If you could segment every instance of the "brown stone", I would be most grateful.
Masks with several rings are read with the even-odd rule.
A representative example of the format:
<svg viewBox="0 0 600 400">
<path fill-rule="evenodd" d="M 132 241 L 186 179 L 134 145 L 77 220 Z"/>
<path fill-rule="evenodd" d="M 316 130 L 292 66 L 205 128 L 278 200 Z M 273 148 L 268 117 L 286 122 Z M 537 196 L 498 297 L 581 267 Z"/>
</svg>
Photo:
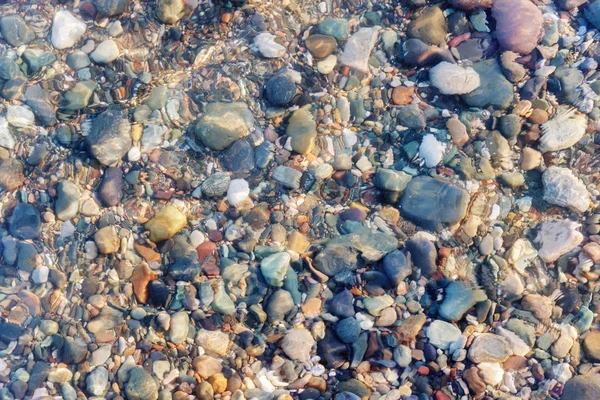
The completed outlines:
<svg viewBox="0 0 600 400">
<path fill-rule="evenodd" d="M 414 91 L 414 87 L 400 86 L 396 86 L 392 91 L 392 102 L 396 105 L 406 105 L 412 102 L 413 98 Z"/>
<path fill-rule="evenodd" d="M 400 323 L 400 325 L 396 328 L 396 332 L 399 336 L 400 341 L 407 343 L 413 342 L 416 338 L 417 334 L 421 331 L 426 321 L 426 317 L 425 314 L 417 314 L 410 316 Z"/>
<path fill-rule="evenodd" d="M 446 127 L 450 133 L 453 142 L 460 146 L 464 145 L 469 139 L 466 126 L 462 122 L 456 118 L 451 118 L 446 122 Z"/>
<path fill-rule="evenodd" d="M 161 257 L 159 253 L 155 251 L 150 248 L 137 243 L 135 243 L 134 246 L 137 252 L 148 262 L 156 262 L 160 263 L 161 261 Z"/>
<path fill-rule="evenodd" d="M 591 242 L 587 244 L 583 247 L 584 251 L 589 258 L 593 260 L 594 264 L 596 264 L 600 262 L 600 247 L 599 243 Z"/>
<path fill-rule="evenodd" d="M 200 263 L 203 263 L 206 259 L 206 258 L 214 253 L 216 249 L 216 244 L 213 242 L 209 241 L 205 241 L 196 248 L 196 250 L 198 254 L 198 259 Z"/>
<path fill-rule="evenodd" d="M 528 367 L 528 361 L 526 357 L 515 355 L 514 355 L 510 357 L 503 363 L 503 368 L 507 371 L 516 371 L 521 370 Z"/>
<path fill-rule="evenodd" d="M 595 330 L 590 332 L 586 337 L 583 342 L 585 352 L 588 359 L 595 362 L 600 362 L 600 331 Z"/>
<path fill-rule="evenodd" d="M 477 367 L 473 367 L 468 369 L 463 372 L 463 377 L 467 383 L 471 391 L 476 395 L 480 395 L 486 391 L 486 385 L 480 376 Z"/>
<path fill-rule="evenodd" d="M 307 251 L 310 247 L 310 243 L 303 234 L 297 231 L 294 231 L 287 236 L 288 248 L 296 253 L 301 254 Z"/>
<path fill-rule="evenodd" d="M 148 286 L 150 282 L 158 278 L 158 274 L 154 273 L 149 267 L 146 263 L 142 263 L 134 269 L 130 279 L 133 285 L 133 289 L 137 299 L 140 303 L 147 304 L 149 295 L 148 290 Z"/>
<path fill-rule="evenodd" d="M 549 117 L 548 113 L 544 110 L 540 109 L 534 109 L 528 118 L 529 121 L 535 124 L 542 124 L 548 121 Z"/>
<path fill-rule="evenodd" d="M 307 385 L 307 386 L 318 390 L 322 393 L 326 391 L 327 387 L 326 381 L 322 378 L 318 377 L 312 377 L 309 381 Z"/>
<path fill-rule="evenodd" d="M 301 308 L 303 313 L 305 317 L 310 318 L 314 318 L 320 315 L 322 302 L 320 298 L 314 297 L 309 299 L 303 304 Z"/>
<path fill-rule="evenodd" d="M 227 380 L 223 374 L 222 373 L 218 373 L 209 378 L 208 381 L 212 386 L 215 393 L 218 394 L 225 392 L 227 388 Z"/>
<path fill-rule="evenodd" d="M 551 299 L 545 296 L 537 294 L 529 294 L 524 296 L 521 302 L 521 306 L 524 310 L 532 312 L 535 317 L 540 320 L 544 320 L 550 318 L 552 314 L 553 308 L 553 303 Z"/>
<path fill-rule="evenodd" d="M 202 355 L 197 357 L 193 360 L 192 364 L 193 370 L 204 379 L 208 379 L 214 375 L 221 372 L 223 368 L 221 360 L 207 355 Z"/>
<path fill-rule="evenodd" d="M 22 163 L 17 160 L 10 158 L 1 161 L 0 166 L 0 188 L 6 191 L 12 191 L 22 186 L 25 180 L 25 177 L 23 173 L 23 167 Z"/>
<path fill-rule="evenodd" d="M 522 151 L 523 153 L 523 157 L 521 163 L 521 167 L 524 171 L 528 171 L 536 168 L 540 166 L 542 159 L 542 153 L 534 149 L 529 147 L 525 147 Z"/>
<path fill-rule="evenodd" d="M 308 37 L 305 42 L 306 46 L 310 52 L 314 57 L 319 59 L 324 58 L 328 56 L 334 52 L 337 48 L 337 43 L 336 39 L 330 36 L 320 34 L 316 34 Z"/>
</svg>

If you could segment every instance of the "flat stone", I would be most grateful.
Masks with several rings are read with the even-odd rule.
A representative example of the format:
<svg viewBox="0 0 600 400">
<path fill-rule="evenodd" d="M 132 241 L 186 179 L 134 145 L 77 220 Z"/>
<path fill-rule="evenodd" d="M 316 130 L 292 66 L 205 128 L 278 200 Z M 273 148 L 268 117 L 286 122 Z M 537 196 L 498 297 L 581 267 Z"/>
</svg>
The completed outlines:
<svg viewBox="0 0 600 400">
<path fill-rule="evenodd" d="M 541 259 L 548 263 L 556 261 L 560 256 L 569 252 L 578 246 L 583 242 L 583 235 L 575 229 L 580 228 L 580 224 L 566 219 L 558 220 L 548 221 L 541 224 L 535 240 L 539 247 L 538 253 Z"/>
<path fill-rule="evenodd" d="M 198 120 L 195 125 L 194 130 L 197 139 L 212 150 L 223 150 L 237 140 L 249 135 L 254 125 L 254 117 L 245 103 L 239 102 L 233 103 L 212 103 L 208 104 L 203 115 Z"/>
<path fill-rule="evenodd" d="M 587 129 L 587 118 L 573 109 L 559 109 L 553 118 L 547 122 L 541 125 L 543 134 L 539 141 L 538 149 L 542 152 L 556 151 L 566 149 L 571 147 L 578 143 L 585 134 Z"/>
<path fill-rule="evenodd" d="M 440 232 L 446 226 L 454 225 L 463 219 L 466 214 L 469 201 L 469 194 L 464 190 L 432 178 L 419 176 L 412 179 L 408 185 L 400 201 L 400 209 L 402 216 L 427 229 Z"/>
<path fill-rule="evenodd" d="M 580 179 L 576 177 L 570 169 L 555 166 L 551 166 L 543 173 L 542 180 L 544 187 L 544 200 L 549 203 L 568 208 L 572 211 L 579 213 L 585 212 L 589 207 L 591 203 L 590 195 L 585 185 Z"/>
<path fill-rule="evenodd" d="M 600 398 L 600 375 L 594 373 L 584 375 L 578 375 L 567 381 L 564 387 L 561 397 L 562 400 L 582 399 L 596 399 Z"/>
<path fill-rule="evenodd" d="M 371 53 L 377 41 L 379 29 L 372 27 L 370 28 L 361 28 L 349 38 L 344 48 L 344 51 L 340 59 L 341 64 L 365 73 L 369 73 L 369 61 Z"/>
<path fill-rule="evenodd" d="M 79 207 L 79 201 L 82 194 L 80 188 L 74 183 L 70 181 L 64 180 L 57 185 L 57 198 L 55 202 L 55 213 L 57 218 L 63 221 L 69 220 L 77 214 Z"/>
<path fill-rule="evenodd" d="M 434 320 L 426 329 L 426 335 L 430 343 L 439 349 L 443 350 L 447 350 L 449 346 L 460 338 L 461 332 L 458 328 L 451 324 L 447 322 L 440 320 Z"/>
<path fill-rule="evenodd" d="M 3 16 L 0 20 L 0 31 L 5 41 L 10 45 L 14 47 L 18 47 L 25 44 L 28 44 L 35 39 L 35 34 L 22 17 L 16 14 Z"/>
<path fill-rule="evenodd" d="M 115 60 L 120 56 L 121 52 L 117 42 L 111 39 L 102 41 L 91 54 L 90 57 L 95 63 L 102 64 L 108 64 Z"/>
<path fill-rule="evenodd" d="M 503 49 L 522 54 L 527 54 L 534 50 L 540 37 L 541 39 L 543 20 L 542 13 L 538 7 L 529 1 L 515 0 L 494 0 L 492 8 L 492 16 L 496 21 L 496 33 L 497 39 Z"/>
<path fill-rule="evenodd" d="M 347 20 L 342 18 L 327 18 L 316 26 L 319 33 L 325 35 L 334 37 L 338 41 L 342 42 L 348 39 L 349 33 L 349 25 Z"/>
<path fill-rule="evenodd" d="M 118 252 L 120 247 L 120 239 L 118 236 L 117 229 L 113 226 L 106 226 L 97 231 L 94 236 L 94 239 L 100 253 L 105 254 L 110 254 Z"/>
<path fill-rule="evenodd" d="M 119 106 L 110 106 L 108 109 L 99 115 L 92 121 L 92 125 L 86 140 L 90 153 L 103 165 L 110 166 L 120 161 L 129 150 L 132 143 L 131 134 L 131 126 L 123 109 Z"/>
<path fill-rule="evenodd" d="M 305 362 L 309 360 L 315 341 L 309 331 L 303 328 L 293 328 L 287 332 L 280 344 L 283 351 L 290 359 Z"/>
<path fill-rule="evenodd" d="M 512 102 L 514 96 L 513 91 L 513 86 L 504 76 L 498 62 L 494 59 L 482 61 L 473 64 L 473 68 L 480 78 L 480 83 L 479 87 L 467 94 L 461 95 L 464 101 L 471 106 L 483 108 L 491 106 L 501 109 L 507 109 Z"/>
<path fill-rule="evenodd" d="M 481 289 L 474 290 L 469 288 L 461 281 L 454 281 L 448 285 L 448 286 L 445 290 L 444 300 L 438 309 L 440 316 L 450 321 L 458 321 L 463 318 L 464 314 L 477 303 L 486 299 L 485 293 Z"/>
<path fill-rule="evenodd" d="M 100 396 L 106 391 L 108 384 L 108 372 L 106 368 L 102 367 L 98 367 L 88 374 L 86 378 L 86 391 L 90 394 L 94 396 Z"/>
<path fill-rule="evenodd" d="M 86 81 L 79 82 L 71 89 L 63 93 L 60 109 L 69 111 L 77 111 L 87 107 L 94 92 L 98 87 L 96 83 L 90 80 L 84 80 Z"/>
<path fill-rule="evenodd" d="M 119 204 L 123 196 L 123 185 L 124 187 L 123 173 L 121 169 L 117 167 L 107 167 L 98 190 L 98 195 L 103 205 L 110 207 Z"/>
<path fill-rule="evenodd" d="M 484 333 L 475 337 L 468 351 L 468 356 L 471 361 L 475 363 L 488 362 L 503 362 L 511 356 L 513 352 L 508 341 L 501 336 L 490 333 Z"/>
<path fill-rule="evenodd" d="M 380 260 L 387 254 L 398 248 L 398 240 L 393 236 L 380 232 L 374 232 L 366 228 L 362 228 L 353 233 L 336 237 L 329 241 L 327 247 L 336 245 L 340 245 L 358 251 L 363 259 L 368 262 L 375 262 Z"/>
<path fill-rule="evenodd" d="M 181 311 L 172 315 L 171 317 L 169 333 L 169 339 L 172 343 L 179 344 L 183 343 L 187 338 L 189 330 L 189 318 L 187 312 Z"/>
<path fill-rule="evenodd" d="M 226 357 L 230 350 L 231 345 L 228 334 L 220 331 L 210 331 L 203 329 L 199 329 L 196 336 L 195 340 L 196 344 L 200 345 L 204 350 L 214 353 L 222 357 Z"/>
<path fill-rule="evenodd" d="M 181 19 L 190 15 L 198 5 L 198 1 L 172 0 L 159 0 L 156 5 L 155 13 L 157 18 L 162 22 L 166 24 L 175 24 Z"/>
<path fill-rule="evenodd" d="M 124 13 L 128 6 L 130 0 L 95 0 L 95 5 L 97 10 L 100 15 L 108 17 L 112 17 L 120 15 Z"/>
<path fill-rule="evenodd" d="M 275 41 L 276 36 L 275 36 L 270 33 L 266 32 L 262 32 L 255 37 L 253 42 L 254 48 L 260 52 L 263 57 L 268 58 L 279 58 L 283 57 L 286 53 L 286 48 L 280 44 Z"/>
<path fill-rule="evenodd" d="M 11 217 L 10 230 L 10 234 L 16 238 L 25 240 L 30 239 L 34 239 L 38 237 L 41 224 L 41 220 L 39 211 L 31 205 L 26 203 L 19 203 L 14 209 Z"/>
<path fill-rule="evenodd" d="M 395 250 L 383 257 L 383 269 L 385 273 L 395 286 L 399 284 L 412 274 L 412 264 L 410 256 L 406 256 L 405 252 L 399 250 Z"/>
<path fill-rule="evenodd" d="M 300 189 L 300 181 L 302 177 L 302 172 L 296 169 L 286 166 L 277 166 L 273 173 L 273 179 L 284 187 L 290 189 Z"/>
<path fill-rule="evenodd" d="M 158 400 L 158 384 L 144 368 L 140 366 L 136 366 L 129 371 L 129 379 L 125 387 L 125 393 L 130 400 Z"/>
<path fill-rule="evenodd" d="M 479 74 L 472 68 L 468 67 L 462 67 L 449 62 L 442 62 L 430 69 L 429 74 L 431 84 L 437 88 L 442 94 L 451 95 L 464 94 L 469 93 L 478 88 L 480 84 Z"/>
</svg>

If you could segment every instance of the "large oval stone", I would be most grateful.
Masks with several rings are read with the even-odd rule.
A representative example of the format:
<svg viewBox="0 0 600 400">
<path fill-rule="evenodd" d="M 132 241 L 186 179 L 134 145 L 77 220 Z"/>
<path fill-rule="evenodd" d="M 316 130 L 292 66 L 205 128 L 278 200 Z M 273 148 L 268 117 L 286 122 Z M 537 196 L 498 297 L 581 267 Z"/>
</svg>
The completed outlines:
<svg viewBox="0 0 600 400">
<path fill-rule="evenodd" d="M 426 229 L 437 231 L 441 231 L 444 227 L 455 224 L 462 220 L 466 213 L 470 199 L 468 193 L 464 190 L 452 185 L 429 177 L 420 176 L 412 179 L 402 197 L 400 201 L 400 210 L 403 217 Z"/>
</svg>

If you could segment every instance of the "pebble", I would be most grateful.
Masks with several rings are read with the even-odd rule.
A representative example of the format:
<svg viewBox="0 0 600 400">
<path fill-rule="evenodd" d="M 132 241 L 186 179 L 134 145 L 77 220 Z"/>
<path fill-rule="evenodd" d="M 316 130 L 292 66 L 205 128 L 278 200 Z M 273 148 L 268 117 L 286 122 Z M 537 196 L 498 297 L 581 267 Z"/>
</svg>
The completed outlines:
<svg viewBox="0 0 600 400">
<path fill-rule="evenodd" d="M 322 59 L 328 56 L 334 52 L 337 48 L 337 43 L 334 37 L 320 34 L 313 34 L 306 39 L 305 44 L 307 48 L 314 57 L 318 59 Z"/>
<path fill-rule="evenodd" d="M 378 37 L 379 30 L 374 27 L 369 28 L 361 28 L 349 38 L 344 48 L 344 50 L 340 59 L 341 64 L 365 73 L 369 72 L 369 63 L 370 55 L 374 47 Z"/>
<path fill-rule="evenodd" d="M 538 231 L 535 241 L 539 246 L 538 253 L 542 260 L 549 263 L 557 260 L 560 256 L 569 252 L 579 245 L 583 240 L 583 235 L 576 230 L 580 225 L 572 221 L 564 219 L 560 220 L 549 221 L 542 223 Z"/>
<path fill-rule="evenodd" d="M 469 348 L 468 355 L 469 359 L 476 364 L 484 363 L 502 363 L 512 355 L 512 350 L 510 344 L 501 336 L 488 333 L 483 333 L 483 334 L 476 336 Z"/>
<path fill-rule="evenodd" d="M 273 77 L 268 81 L 265 88 L 267 97 L 270 103 L 276 106 L 284 106 L 290 103 L 296 94 L 296 86 L 290 77 L 284 74 L 280 74 Z"/>
<path fill-rule="evenodd" d="M 248 182 L 243 179 L 235 179 L 230 182 L 227 192 L 227 200 L 232 206 L 236 207 L 240 206 L 245 203 L 249 197 L 249 192 L 250 194 Z"/>
<path fill-rule="evenodd" d="M 179 210 L 175 205 L 169 204 L 161 210 L 150 220 L 145 225 L 145 227 L 150 233 L 149 239 L 155 243 L 163 241 L 172 237 L 187 225 L 187 219 L 184 213 Z"/>
<path fill-rule="evenodd" d="M 79 201 L 82 194 L 80 188 L 72 182 L 64 180 L 57 185 L 57 198 L 55 204 L 55 214 L 57 218 L 63 221 L 69 220 L 77 214 L 79 207 Z"/>
<path fill-rule="evenodd" d="M 30 239 L 38 238 L 41 225 L 41 220 L 39 211 L 36 208 L 29 204 L 24 203 L 20 203 L 14 208 L 10 222 L 10 234 L 16 238 L 25 240 Z"/>
<path fill-rule="evenodd" d="M 209 103 L 206 108 L 204 113 L 197 121 L 195 125 L 194 130 L 197 139 L 204 145 L 212 150 L 223 150 L 237 140 L 249 135 L 254 125 L 254 118 L 252 114 L 245 103 L 239 102 L 233 103 Z"/>
<path fill-rule="evenodd" d="M 311 350 L 315 343 L 315 341 L 309 331 L 304 328 L 293 328 L 286 333 L 281 342 L 281 348 L 283 351 L 290 359 L 305 362 L 309 360 Z"/>
<path fill-rule="evenodd" d="M 436 347 L 443 350 L 447 350 L 451 344 L 455 342 L 459 339 L 461 335 L 461 331 L 455 326 L 447 322 L 440 320 L 434 320 L 427 328 L 425 332 L 430 343 Z"/>
<path fill-rule="evenodd" d="M 544 187 L 544 200 L 549 203 L 564 207 L 578 213 L 583 213 L 589 208 L 591 201 L 589 193 L 583 182 L 574 175 L 570 169 L 552 166 L 543 173 L 542 179 Z"/>
<path fill-rule="evenodd" d="M 264 58 L 280 58 L 284 56 L 286 52 L 286 48 L 280 44 L 275 41 L 275 36 L 267 32 L 263 32 L 254 37 L 254 45 Z"/>
<path fill-rule="evenodd" d="M 413 221 L 424 228 L 439 231 L 446 225 L 452 225 L 458 222 L 465 216 L 469 200 L 469 196 L 467 192 L 462 189 L 432 178 L 426 177 L 416 177 L 409 182 L 403 195 L 400 200 L 401 214 L 406 218 Z"/>
<path fill-rule="evenodd" d="M 52 27 L 52 43 L 55 48 L 60 50 L 72 47 L 76 44 L 85 33 L 87 28 L 85 23 L 76 17 L 68 11 L 58 11 L 54 17 Z"/>
<path fill-rule="evenodd" d="M 123 109 L 119 106 L 111 106 L 93 120 L 91 128 L 86 140 L 90 153 L 103 165 L 110 166 L 117 163 L 128 151 L 131 146 L 132 142 L 130 134 L 131 126 L 124 113 Z"/>
<path fill-rule="evenodd" d="M 290 264 L 291 257 L 288 253 L 280 252 L 271 255 L 263 259 L 260 264 L 260 269 L 263 276 L 268 284 L 277 287 L 281 287 Z"/>
<path fill-rule="evenodd" d="M 473 68 L 467 67 L 463 67 L 447 62 L 441 62 L 429 70 L 429 75 L 431 83 L 434 86 L 443 94 L 450 95 L 456 95 L 469 93 L 476 89 L 480 86 L 480 80 L 479 75 Z"/>
<path fill-rule="evenodd" d="M 114 61 L 121 55 L 121 51 L 118 45 L 114 40 L 108 39 L 101 42 L 91 54 L 90 57 L 95 63 L 102 64 L 108 64 Z"/>
</svg>

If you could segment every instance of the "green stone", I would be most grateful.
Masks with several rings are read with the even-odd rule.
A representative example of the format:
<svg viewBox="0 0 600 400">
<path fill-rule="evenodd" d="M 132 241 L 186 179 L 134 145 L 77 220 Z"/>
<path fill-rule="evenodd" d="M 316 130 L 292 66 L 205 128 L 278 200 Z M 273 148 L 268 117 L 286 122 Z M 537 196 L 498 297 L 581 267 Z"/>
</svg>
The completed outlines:
<svg viewBox="0 0 600 400">
<path fill-rule="evenodd" d="M 70 90 L 66 91 L 63 95 L 61 109 L 65 110 L 74 111 L 80 110 L 86 107 L 89 103 L 91 97 L 98 85 L 93 81 L 87 80 L 85 81 L 79 82 Z"/>
</svg>

